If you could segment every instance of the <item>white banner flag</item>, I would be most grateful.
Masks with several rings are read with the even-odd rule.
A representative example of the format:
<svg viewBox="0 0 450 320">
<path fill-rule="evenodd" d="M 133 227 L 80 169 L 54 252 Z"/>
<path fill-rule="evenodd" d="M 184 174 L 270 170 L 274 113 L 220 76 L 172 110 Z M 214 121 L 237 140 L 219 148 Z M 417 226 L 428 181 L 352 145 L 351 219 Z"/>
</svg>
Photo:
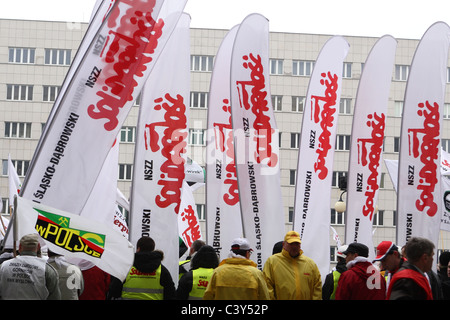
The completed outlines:
<svg viewBox="0 0 450 320">
<path fill-rule="evenodd" d="M 9 206 L 12 207 L 14 203 L 14 197 L 18 195 L 20 191 L 22 185 L 19 178 L 15 167 L 12 162 L 10 154 L 8 156 L 8 172 L 9 192 Z"/>
<path fill-rule="evenodd" d="M 438 21 L 427 30 L 418 45 L 411 66 L 405 94 L 400 141 L 397 210 L 398 217 L 397 230 L 397 245 L 403 246 L 411 237 L 423 237 L 432 241 L 437 248 L 442 205 L 441 197 L 440 150 L 441 146 L 440 142 L 442 118 L 447 73 L 448 51 L 450 43 L 450 29 L 448 25 Z"/>
<path fill-rule="evenodd" d="M 387 110 L 395 54 L 397 43 L 392 36 L 384 36 L 377 41 L 368 56 L 361 77 L 355 102 L 351 139 L 351 145 L 347 184 L 347 198 L 345 243 L 359 242 L 369 247 L 369 258 L 372 262 L 375 257 L 374 247 L 372 237 L 372 226 L 373 216 L 376 211 L 381 172 L 381 163 L 386 122 Z"/>
<path fill-rule="evenodd" d="M 52 117 L 51 125 L 46 130 L 39 147 L 36 151 L 22 188 L 22 197 L 76 214 L 80 213 L 88 198 L 110 149 L 128 113 L 162 49 L 170 35 L 184 7 L 185 1 L 175 0 L 156 1 L 136 0 L 116 1 L 90 45 L 61 100 L 61 105 Z"/>
<path fill-rule="evenodd" d="M 164 264 L 170 272 L 173 279 L 178 279 L 179 238 L 178 233 L 178 220 L 183 182 L 185 177 L 185 164 L 187 156 L 188 119 L 190 87 L 190 43 L 189 34 L 190 16 L 183 14 L 157 63 L 151 76 L 143 88 L 136 135 L 133 181 L 130 200 L 130 241 L 134 244 L 143 236 L 151 236 L 155 241 L 156 247 L 164 252 Z"/>
<path fill-rule="evenodd" d="M 232 244 L 232 240 L 243 236 L 241 210 L 240 205 L 235 162 L 231 110 L 230 68 L 233 43 L 239 26 L 234 26 L 224 38 L 215 58 L 214 67 L 211 78 L 208 108 L 208 119 L 206 163 L 206 186 L 206 211 L 207 217 L 206 221 L 207 241 L 216 251 L 221 260 L 227 258 Z"/>
<path fill-rule="evenodd" d="M 185 180 L 183 183 L 181 200 L 179 213 L 178 214 L 178 224 L 179 236 L 184 242 L 187 248 L 190 248 L 192 244 L 195 240 L 204 240 L 200 227 L 199 219 L 193 192 L 195 190 L 195 186 L 193 187 L 189 186 Z"/>
<path fill-rule="evenodd" d="M 280 178 L 279 137 L 271 103 L 269 75 L 269 29 L 267 19 L 259 14 L 251 14 L 244 19 L 237 32 L 232 54 L 231 69 L 231 109 L 235 149 L 235 160 L 237 172 L 240 203 L 243 220 L 243 227 L 244 235 L 249 241 L 254 251 L 252 257 L 258 268 L 262 270 L 263 264 L 272 253 L 273 245 L 284 238 L 284 217 L 281 193 Z"/>
<path fill-rule="evenodd" d="M 349 45 L 343 37 L 335 36 L 327 41 L 319 54 L 310 79 L 303 115 L 297 172 L 293 230 L 299 232 L 302 242 L 302 250 L 316 262 L 323 279 L 329 271 L 330 255 L 330 205 L 332 174 L 339 103 L 340 99 L 343 63 L 349 49 Z"/>
<path fill-rule="evenodd" d="M 68 258 L 81 259 L 87 260 L 92 262 L 104 271 L 123 281 L 132 265 L 134 256 L 134 251 L 133 247 L 122 234 L 113 229 L 112 224 L 108 226 L 102 223 L 95 222 L 90 219 L 68 213 L 51 207 L 36 203 L 21 197 L 17 197 L 16 217 L 17 235 L 17 242 L 26 234 L 36 233 L 40 235 L 51 251 L 61 254 Z"/>
</svg>

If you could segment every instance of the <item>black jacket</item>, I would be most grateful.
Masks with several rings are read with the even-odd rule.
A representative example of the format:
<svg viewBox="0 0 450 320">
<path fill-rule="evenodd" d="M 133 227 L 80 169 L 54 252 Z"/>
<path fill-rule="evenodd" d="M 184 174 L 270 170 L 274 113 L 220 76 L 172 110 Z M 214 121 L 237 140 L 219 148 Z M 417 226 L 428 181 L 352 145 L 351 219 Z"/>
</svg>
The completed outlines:
<svg viewBox="0 0 450 320">
<path fill-rule="evenodd" d="M 149 273 L 154 272 L 161 264 L 161 276 L 160 283 L 164 288 L 163 296 L 164 296 L 163 300 L 172 300 L 176 298 L 176 292 L 173 280 L 170 273 L 167 268 L 163 265 L 161 263 L 163 259 L 163 253 L 159 251 L 153 251 L 149 252 L 136 252 L 134 259 L 133 266 L 140 271 L 145 273 Z M 116 278 L 112 278 L 108 298 L 111 299 L 116 299 L 121 297 L 122 290 L 123 284 L 120 280 Z"/>
</svg>

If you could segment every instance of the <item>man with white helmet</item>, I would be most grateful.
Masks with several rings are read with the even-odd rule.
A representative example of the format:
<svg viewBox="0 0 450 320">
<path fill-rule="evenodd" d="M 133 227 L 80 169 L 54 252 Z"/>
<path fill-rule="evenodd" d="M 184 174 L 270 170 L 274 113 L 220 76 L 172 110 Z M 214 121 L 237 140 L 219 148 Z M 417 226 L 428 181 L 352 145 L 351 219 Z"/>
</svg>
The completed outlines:
<svg viewBox="0 0 450 320">
<path fill-rule="evenodd" d="M 343 252 L 347 249 L 348 245 L 343 245 L 338 248 L 337 255 L 337 264 L 332 270 L 325 278 L 324 284 L 322 290 L 322 300 L 334 300 L 338 282 L 341 274 L 347 270 L 346 263 L 346 256 Z"/>
</svg>

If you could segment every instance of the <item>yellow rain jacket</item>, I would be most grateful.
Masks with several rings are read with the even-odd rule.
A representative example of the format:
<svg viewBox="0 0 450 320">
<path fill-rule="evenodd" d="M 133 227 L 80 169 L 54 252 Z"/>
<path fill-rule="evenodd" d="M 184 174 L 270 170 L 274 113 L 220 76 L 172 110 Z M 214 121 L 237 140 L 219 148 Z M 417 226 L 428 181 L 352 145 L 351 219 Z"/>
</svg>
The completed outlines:
<svg viewBox="0 0 450 320">
<path fill-rule="evenodd" d="M 214 271 L 202 300 L 269 300 L 269 294 L 263 274 L 257 267 L 256 263 L 249 259 L 237 258 L 227 258 L 229 259 L 224 259 Z"/>
<path fill-rule="evenodd" d="M 302 250 L 299 256 L 292 258 L 287 251 L 283 249 L 281 253 L 270 256 L 267 260 L 264 266 L 263 273 L 265 277 L 271 298 L 275 300 L 322 300 L 322 290 L 321 275 L 315 262 L 310 258 L 304 255 Z"/>
</svg>

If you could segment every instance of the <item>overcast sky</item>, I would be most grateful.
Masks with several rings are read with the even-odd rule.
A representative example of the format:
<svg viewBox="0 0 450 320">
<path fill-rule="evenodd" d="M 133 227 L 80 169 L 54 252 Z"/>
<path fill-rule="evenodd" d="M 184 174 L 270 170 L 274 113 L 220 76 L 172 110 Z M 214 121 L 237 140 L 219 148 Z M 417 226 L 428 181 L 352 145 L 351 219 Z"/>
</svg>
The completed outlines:
<svg viewBox="0 0 450 320">
<path fill-rule="evenodd" d="M 397 38 L 420 39 L 429 26 L 437 21 L 443 21 L 450 24 L 450 0 L 380 0 L 374 1 L 354 0 L 198 0 L 188 0 L 185 10 L 191 17 L 191 28 L 211 28 L 228 29 L 241 22 L 249 13 L 259 13 L 268 18 L 270 31 L 340 35 L 381 37 L 387 33 Z M 91 14 L 95 0 L 1 0 L 0 11 L 0 18 L 26 19 L 87 22 Z"/>
</svg>

